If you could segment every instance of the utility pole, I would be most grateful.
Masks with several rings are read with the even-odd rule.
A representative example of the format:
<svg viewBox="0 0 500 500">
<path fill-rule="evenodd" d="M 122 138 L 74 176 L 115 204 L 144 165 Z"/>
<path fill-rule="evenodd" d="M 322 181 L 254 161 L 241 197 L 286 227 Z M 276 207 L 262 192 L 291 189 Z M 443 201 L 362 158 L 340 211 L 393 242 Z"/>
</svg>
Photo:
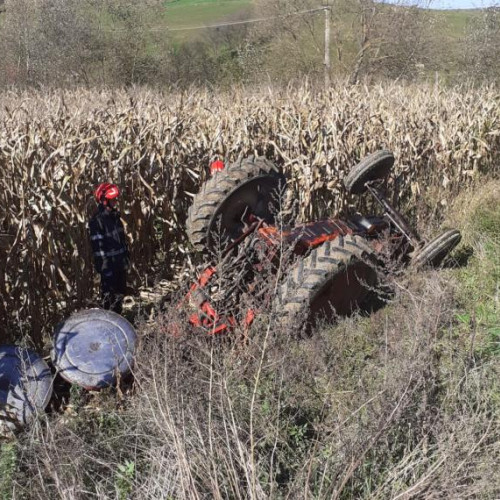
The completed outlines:
<svg viewBox="0 0 500 500">
<path fill-rule="evenodd" d="M 324 66 L 325 86 L 325 90 L 329 90 L 330 86 L 331 63 L 330 56 L 330 16 L 331 8 L 328 4 L 328 0 L 325 0 L 325 5 L 324 9 L 325 15 L 325 37 L 324 60 Z"/>
</svg>

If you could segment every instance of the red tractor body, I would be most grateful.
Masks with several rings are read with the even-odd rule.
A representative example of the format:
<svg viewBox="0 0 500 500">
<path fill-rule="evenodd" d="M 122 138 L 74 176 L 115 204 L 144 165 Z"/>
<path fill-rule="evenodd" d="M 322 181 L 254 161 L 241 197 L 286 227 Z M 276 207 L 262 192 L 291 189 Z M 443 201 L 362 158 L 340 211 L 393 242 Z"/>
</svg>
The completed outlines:
<svg viewBox="0 0 500 500">
<path fill-rule="evenodd" d="M 439 263 L 460 240 L 460 232 L 451 230 L 426 245 L 405 220 L 389 203 L 378 187 L 380 180 L 387 176 L 394 161 L 392 153 L 381 150 L 365 159 L 354 168 L 345 181 L 347 190 L 353 195 L 369 191 L 383 209 L 383 216 L 364 216 L 357 213 L 343 219 L 333 218 L 305 223 L 292 227 L 280 227 L 276 221 L 277 200 L 285 179 L 273 164 L 266 160 L 252 157 L 225 168 L 221 161 L 211 168 L 212 175 L 195 199 L 188 216 L 188 234 L 194 247 L 200 250 L 211 250 L 215 245 L 217 231 L 223 243 L 223 256 L 229 256 L 251 240 L 253 274 L 259 274 L 271 263 L 279 261 L 284 248 L 294 257 L 286 262 L 291 266 L 290 276 L 297 292 L 288 285 L 282 285 L 281 289 L 287 297 L 282 303 L 285 313 L 296 318 L 299 311 L 327 315 L 329 310 L 348 311 L 356 307 L 366 294 L 366 287 L 359 277 L 374 283 L 373 262 L 382 251 L 391 258 L 398 257 L 407 262 L 413 260 L 419 266 Z M 190 323 L 211 335 L 225 333 L 239 323 L 233 314 L 218 311 L 211 293 L 218 276 L 217 265 L 208 265 L 192 285 L 185 300 L 193 310 L 189 318 Z M 249 328 L 258 311 L 250 308 L 240 315 L 244 328 Z M 250 278 L 246 286 L 251 294 L 255 287 Z"/>
</svg>

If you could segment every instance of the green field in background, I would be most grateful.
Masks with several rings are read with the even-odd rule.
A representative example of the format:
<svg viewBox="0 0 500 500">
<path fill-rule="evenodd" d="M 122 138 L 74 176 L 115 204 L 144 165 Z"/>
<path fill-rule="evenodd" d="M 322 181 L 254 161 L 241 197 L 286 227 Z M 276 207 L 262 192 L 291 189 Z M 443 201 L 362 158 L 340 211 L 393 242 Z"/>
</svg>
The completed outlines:
<svg viewBox="0 0 500 500">
<path fill-rule="evenodd" d="M 146 23 L 150 26 L 166 33 L 171 29 L 171 35 L 174 41 L 181 42 L 205 36 L 207 32 L 202 29 L 179 30 L 183 28 L 201 27 L 219 23 L 248 19 L 256 15 L 253 11 L 253 0 L 165 0 L 162 11 L 159 16 L 157 10 Z M 458 42 L 466 36 L 468 25 L 482 14 L 480 10 L 450 10 L 448 11 L 432 11 L 435 32 L 441 37 L 443 43 L 449 47 L 452 60 L 457 59 L 462 49 Z M 334 21 L 334 29 L 341 33 L 351 29 L 355 19 L 349 16 Z M 321 31 L 323 22 L 322 16 L 315 16 L 314 24 Z M 0 13 L 0 29 L 6 13 Z M 107 27 L 115 27 L 110 19 Z M 351 50 L 349 43 L 343 49 Z M 444 48 L 436 46 L 436 51 Z M 451 63 L 452 68 L 456 65 Z"/>
<path fill-rule="evenodd" d="M 164 5 L 164 15 L 160 18 L 152 19 L 159 25 L 172 28 L 191 27 L 211 24 L 227 20 L 244 19 L 251 16 L 253 0 L 165 0 Z M 480 16 L 481 10 L 450 10 L 446 11 L 434 11 L 434 17 L 436 24 L 436 29 L 441 31 L 445 36 L 456 40 L 460 39 L 465 35 L 468 24 L 475 18 Z M 4 17 L 5 13 L 0 10 L 0 20 Z M 195 34 L 195 30 L 185 32 Z"/>
<path fill-rule="evenodd" d="M 174 1 L 165 2 L 165 8 L 164 21 L 168 27 L 173 28 L 188 27 L 211 24 L 220 22 L 226 19 L 235 19 L 235 16 L 241 13 L 250 13 L 252 5 L 252 0 L 176 0 Z M 244 19 L 250 16 L 245 16 Z"/>
</svg>

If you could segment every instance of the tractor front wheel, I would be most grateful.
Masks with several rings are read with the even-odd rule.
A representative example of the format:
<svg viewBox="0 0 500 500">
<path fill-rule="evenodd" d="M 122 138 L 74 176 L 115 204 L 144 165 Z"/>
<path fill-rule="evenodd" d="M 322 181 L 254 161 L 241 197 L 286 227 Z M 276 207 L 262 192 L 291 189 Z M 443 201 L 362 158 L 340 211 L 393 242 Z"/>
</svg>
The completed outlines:
<svg viewBox="0 0 500 500">
<path fill-rule="evenodd" d="M 445 232 L 432 240 L 419 250 L 412 259 L 412 265 L 418 269 L 421 269 L 427 267 L 438 267 L 449 253 L 456 247 L 461 240 L 461 233 L 457 230 L 453 229 Z"/>
<path fill-rule="evenodd" d="M 355 166 L 351 170 L 344 181 L 344 184 L 349 194 L 363 194 L 366 190 L 365 184 L 370 181 L 382 179 L 386 178 L 390 172 L 395 160 L 392 152 L 385 150 L 381 150 L 373 153 L 363 159 Z"/>
</svg>

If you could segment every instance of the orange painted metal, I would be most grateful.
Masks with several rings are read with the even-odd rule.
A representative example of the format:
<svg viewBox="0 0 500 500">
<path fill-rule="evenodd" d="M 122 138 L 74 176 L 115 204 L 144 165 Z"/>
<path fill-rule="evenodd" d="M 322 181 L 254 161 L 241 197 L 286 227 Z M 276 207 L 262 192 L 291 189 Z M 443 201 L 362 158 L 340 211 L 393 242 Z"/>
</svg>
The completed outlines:
<svg viewBox="0 0 500 500">
<path fill-rule="evenodd" d="M 268 260 L 272 260 L 279 251 L 280 243 L 293 244 L 295 253 L 301 255 L 325 242 L 334 240 L 341 235 L 353 234 L 353 230 L 349 225 L 339 219 L 328 219 L 323 221 L 309 223 L 281 231 L 276 226 L 259 225 L 255 224 L 251 231 L 256 233 L 260 240 L 264 242 L 264 254 Z M 204 291 L 216 273 L 216 267 L 210 266 L 201 273 L 196 282 L 192 284 L 185 298 L 196 310 L 189 318 L 190 324 L 203 329 L 207 334 L 211 335 L 224 333 L 237 324 L 235 318 L 220 316 L 211 303 L 209 295 Z M 242 325 L 247 328 L 254 322 L 256 311 L 248 310 Z M 259 270 L 258 263 L 255 269 Z"/>
<path fill-rule="evenodd" d="M 267 261 L 271 261 L 277 256 L 283 243 L 293 245 L 295 254 L 302 255 L 328 241 L 332 241 L 342 236 L 359 232 L 354 224 L 350 224 L 338 219 L 327 219 L 322 221 L 306 223 L 293 228 L 280 230 L 275 226 L 270 226 L 254 222 L 250 225 L 244 237 L 234 242 L 231 249 L 252 233 L 256 235 L 260 241 L 260 258 Z M 201 273 L 196 282 L 192 284 L 184 300 L 197 310 L 188 317 L 191 325 L 201 328 L 209 335 L 222 334 L 235 327 L 237 323 L 234 317 L 227 317 L 219 314 L 211 303 L 210 296 L 205 290 L 210 283 L 217 271 L 215 267 L 210 266 Z M 248 310 L 241 326 L 246 329 L 254 322 L 256 311 Z M 255 264 L 255 270 L 259 272 L 263 262 Z M 375 249 L 380 252 L 380 247 Z"/>
<path fill-rule="evenodd" d="M 307 223 L 293 228 L 292 230 L 286 229 L 280 232 L 276 226 L 268 226 L 259 228 L 257 232 L 259 236 L 271 246 L 276 246 L 281 242 L 287 243 L 295 245 L 295 253 L 302 255 L 307 251 L 316 247 L 327 241 L 332 241 L 342 235 L 352 234 L 354 231 L 349 225 L 338 219 L 328 219 L 323 221 Z"/>
<path fill-rule="evenodd" d="M 196 327 L 203 328 L 206 333 L 210 335 L 220 334 L 225 332 L 230 328 L 236 326 L 236 321 L 230 317 L 226 318 L 220 316 L 209 300 L 209 296 L 203 290 L 209 283 L 216 273 L 216 267 L 208 267 L 199 276 L 197 282 L 193 283 L 185 297 L 185 301 L 191 304 L 198 311 L 193 313 L 189 317 L 190 324 Z"/>
<path fill-rule="evenodd" d="M 212 176 L 215 172 L 224 170 L 225 166 L 223 162 L 219 160 L 215 161 L 210 165 L 210 172 Z"/>
</svg>

